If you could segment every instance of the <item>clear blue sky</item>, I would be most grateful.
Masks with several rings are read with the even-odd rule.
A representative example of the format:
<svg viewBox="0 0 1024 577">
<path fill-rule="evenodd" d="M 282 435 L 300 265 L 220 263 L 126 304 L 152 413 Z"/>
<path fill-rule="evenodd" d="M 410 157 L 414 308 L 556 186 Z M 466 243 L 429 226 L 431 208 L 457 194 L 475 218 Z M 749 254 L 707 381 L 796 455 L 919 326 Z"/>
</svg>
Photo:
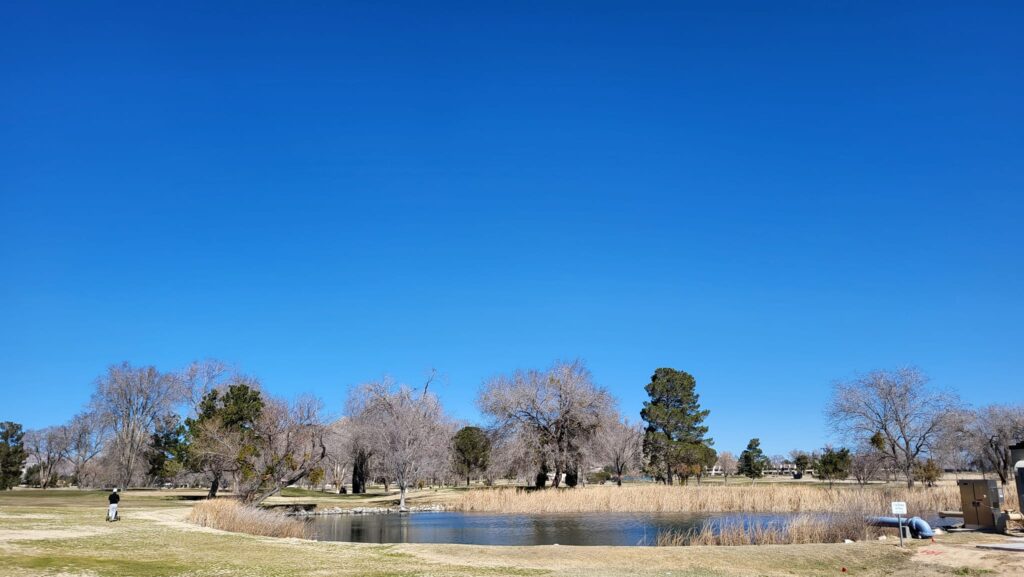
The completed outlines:
<svg viewBox="0 0 1024 577">
<path fill-rule="evenodd" d="M 498 373 L 580 356 L 636 419 L 652 369 L 669 365 L 695 374 L 717 449 L 738 451 L 756 435 L 770 453 L 820 446 L 830 438 L 821 413 L 832 381 L 871 369 L 917 364 L 942 385 L 980 401 L 1024 401 L 1024 47 L 1021 3 L 878 2 L 420 3 L 386 7 L 377 2 L 257 3 L 5 3 L 0 33 L 0 417 L 36 427 L 66 420 L 88 399 L 94 378 L 122 359 L 172 370 L 203 356 L 234 362 L 281 396 L 313 391 L 338 412 L 348 386 L 387 374 L 415 384 L 434 366 L 447 378 L 438 389 L 454 416 L 477 419 L 474 398 L 481 380 Z"/>
</svg>

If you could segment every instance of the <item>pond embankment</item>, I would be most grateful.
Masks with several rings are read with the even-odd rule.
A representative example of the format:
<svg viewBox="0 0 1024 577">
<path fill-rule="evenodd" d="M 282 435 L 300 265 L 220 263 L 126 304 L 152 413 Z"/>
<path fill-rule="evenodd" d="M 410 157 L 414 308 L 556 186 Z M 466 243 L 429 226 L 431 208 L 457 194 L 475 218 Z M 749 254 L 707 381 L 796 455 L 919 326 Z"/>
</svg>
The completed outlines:
<svg viewBox="0 0 1024 577">
<path fill-rule="evenodd" d="M 446 506 L 439 504 L 434 505 L 414 506 L 407 507 L 403 509 L 396 507 L 356 507 L 352 508 L 334 507 L 317 508 L 310 510 L 301 510 L 290 512 L 288 516 L 299 517 L 308 517 L 338 515 L 377 515 L 434 512 L 442 512 L 447 510 Z"/>
</svg>

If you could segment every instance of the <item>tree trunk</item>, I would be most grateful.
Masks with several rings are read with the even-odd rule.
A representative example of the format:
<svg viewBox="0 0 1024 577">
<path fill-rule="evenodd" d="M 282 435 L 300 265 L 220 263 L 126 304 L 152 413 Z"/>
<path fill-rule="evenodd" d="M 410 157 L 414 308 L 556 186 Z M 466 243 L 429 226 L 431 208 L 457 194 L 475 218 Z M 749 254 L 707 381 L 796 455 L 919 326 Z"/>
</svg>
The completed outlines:
<svg viewBox="0 0 1024 577">
<path fill-rule="evenodd" d="M 368 456 L 364 452 L 359 452 L 356 456 L 353 462 L 352 477 L 352 494 L 364 494 L 366 491 L 366 481 Z"/>
<path fill-rule="evenodd" d="M 566 478 L 565 482 L 566 486 L 572 488 L 578 485 L 579 481 L 579 474 L 577 469 L 574 468 L 566 471 Z"/>
<path fill-rule="evenodd" d="M 399 486 L 400 491 L 400 495 L 399 512 L 406 512 L 406 488 L 404 484 Z"/>
<path fill-rule="evenodd" d="M 547 483 L 547 468 L 542 466 L 541 470 L 537 474 L 535 478 L 535 487 L 539 489 L 545 488 Z"/>
<path fill-rule="evenodd" d="M 214 477 L 211 483 L 208 493 L 207 498 L 210 499 L 216 498 L 219 489 L 220 481 L 220 475 Z"/>
</svg>

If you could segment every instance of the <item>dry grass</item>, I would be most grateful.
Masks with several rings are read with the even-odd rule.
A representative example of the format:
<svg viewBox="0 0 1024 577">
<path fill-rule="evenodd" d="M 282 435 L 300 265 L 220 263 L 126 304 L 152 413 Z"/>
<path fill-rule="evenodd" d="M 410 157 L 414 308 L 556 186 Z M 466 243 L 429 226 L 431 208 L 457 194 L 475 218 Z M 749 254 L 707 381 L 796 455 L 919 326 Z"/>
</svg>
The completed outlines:
<svg viewBox="0 0 1024 577">
<path fill-rule="evenodd" d="M 824 543 L 841 543 L 847 540 L 859 541 L 877 538 L 881 533 L 881 529 L 865 525 L 863 516 L 855 515 L 816 515 L 802 514 L 780 523 L 746 526 L 738 522 L 721 525 L 706 521 L 699 530 L 659 532 L 656 541 L 657 546 L 722 545 L 730 546 L 745 545 L 782 545 Z"/>
<path fill-rule="evenodd" d="M 188 517 L 190 522 L 206 527 L 261 536 L 299 538 L 310 538 L 308 527 L 304 521 L 288 517 L 280 513 L 245 505 L 233 499 L 214 499 L 197 503 L 192 509 Z"/>
<path fill-rule="evenodd" d="M 730 512 L 872 514 L 887 514 L 891 501 L 906 501 L 911 515 L 921 515 L 940 510 L 959 508 L 960 502 L 957 487 L 948 485 L 933 488 L 877 487 L 844 486 L 831 489 L 817 486 L 776 484 L 757 485 L 667 486 L 654 485 L 614 487 L 610 486 L 596 486 L 575 489 L 531 491 L 512 489 L 474 490 L 460 495 L 451 502 L 453 510 L 507 513 L 641 512 Z"/>
</svg>

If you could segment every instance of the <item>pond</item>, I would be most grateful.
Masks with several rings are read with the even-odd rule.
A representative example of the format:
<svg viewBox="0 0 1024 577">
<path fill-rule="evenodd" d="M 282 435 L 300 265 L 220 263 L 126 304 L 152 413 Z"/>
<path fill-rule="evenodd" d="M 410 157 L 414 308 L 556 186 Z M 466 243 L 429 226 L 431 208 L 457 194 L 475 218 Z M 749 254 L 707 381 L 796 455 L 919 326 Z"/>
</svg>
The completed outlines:
<svg viewBox="0 0 1024 577">
<path fill-rule="evenodd" d="M 714 525 L 742 523 L 746 526 L 784 523 L 790 515 L 770 514 L 730 513 L 713 514 L 679 513 L 652 514 L 648 513 L 591 513 L 523 515 L 449 512 L 407 514 L 328 515 L 315 517 L 311 520 L 317 540 L 374 543 L 441 543 L 520 546 L 525 545 L 588 545 L 621 546 L 654 545 L 659 531 L 698 529 L 708 520 Z"/>
</svg>

